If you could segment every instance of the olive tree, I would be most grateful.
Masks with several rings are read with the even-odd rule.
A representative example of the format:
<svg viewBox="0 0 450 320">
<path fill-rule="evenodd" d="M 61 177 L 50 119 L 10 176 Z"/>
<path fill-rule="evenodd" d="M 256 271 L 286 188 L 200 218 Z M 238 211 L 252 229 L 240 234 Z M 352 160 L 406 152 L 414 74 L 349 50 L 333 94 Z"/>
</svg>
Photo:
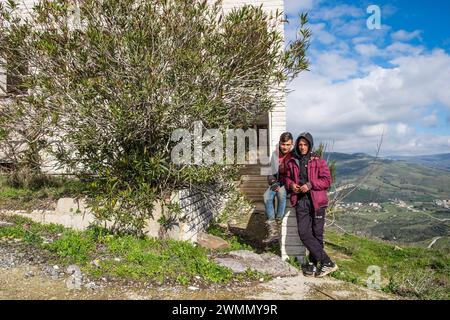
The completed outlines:
<svg viewBox="0 0 450 320">
<path fill-rule="evenodd" d="M 192 186 L 209 190 L 219 182 L 228 180 L 232 168 L 224 164 L 204 165 L 177 165 L 170 160 L 170 152 L 174 144 L 170 139 L 171 133 L 178 128 L 192 129 L 193 121 L 200 120 L 207 128 L 247 128 L 253 126 L 257 119 L 272 109 L 281 93 L 285 92 L 284 84 L 309 67 L 306 56 L 310 35 L 305 14 L 300 16 L 301 23 L 296 40 L 285 46 L 280 27 L 286 21 L 283 12 L 266 13 L 262 8 L 247 5 L 224 14 L 221 9 L 221 2 L 174 0 L 90 0 L 78 1 L 58 0 L 52 1 L 42 0 L 23 18 L 18 17 L 17 8 L 12 1 L 0 8 L 0 57 L 5 62 L 13 49 L 26 59 L 28 73 L 22 76 L 22 84 L 28 91 L 28 96 L 16 101 L 27 113 L 38 110 L 50 141 L 47 145 L 62 166 L 77 175 L 90 181 L 89 203 L 98 219 L 105 221 L 114 221 L 116 230 L 141 230 L 145 219 L 152 216 L 154 200 L 164 200 L 175 190 Z"/>
</svg>

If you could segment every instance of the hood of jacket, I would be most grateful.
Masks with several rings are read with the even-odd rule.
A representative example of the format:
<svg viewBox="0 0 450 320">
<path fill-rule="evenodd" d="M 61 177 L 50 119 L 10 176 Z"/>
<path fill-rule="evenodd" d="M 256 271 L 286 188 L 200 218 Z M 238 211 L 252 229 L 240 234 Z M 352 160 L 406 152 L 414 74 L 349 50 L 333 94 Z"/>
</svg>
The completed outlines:
<svg viewBox="0 0 450 320">
<path fill-rule="evenodd" d="M 299 159 L 301 156 L 301 154 L 299 149 L 298 144 L 301 138 L 303 138 L 309 142 L 309 148 L 308 153 L 311 154 L 314 146 L 314 143 L 312 135 L 308 132 L 302 132 L 297 138 L 295 144 L 294 153 Z"/>
</svg>

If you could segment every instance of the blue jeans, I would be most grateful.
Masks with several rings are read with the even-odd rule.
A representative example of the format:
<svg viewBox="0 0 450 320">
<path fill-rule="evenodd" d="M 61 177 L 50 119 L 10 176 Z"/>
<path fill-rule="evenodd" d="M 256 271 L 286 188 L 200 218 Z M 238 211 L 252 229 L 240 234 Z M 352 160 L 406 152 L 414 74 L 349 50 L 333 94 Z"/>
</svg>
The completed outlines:
<svg viewBox="0 0 450 320">
<path fill-rule="evenodd" d="M 284 186 L 279 188 L 278 192 L 272 191 L 269 186 L 264 195 L 265 212 L 268 220 L 275 220 L 274 198 L 277 197 L 278 203 L 276 218 L 281 219 L 284 217 L 286 205 L 286 190 Z"/>
</svg>

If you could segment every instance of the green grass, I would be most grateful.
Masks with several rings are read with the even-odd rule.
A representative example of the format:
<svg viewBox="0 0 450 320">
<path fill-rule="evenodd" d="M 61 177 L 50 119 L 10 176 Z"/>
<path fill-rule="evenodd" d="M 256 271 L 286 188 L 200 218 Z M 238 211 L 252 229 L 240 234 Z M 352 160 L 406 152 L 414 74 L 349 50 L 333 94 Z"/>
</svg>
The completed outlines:
<svg viewBox="0 0 450 320">
<path fill-rule="evenodd" d="M 66 230 L 63 226 L 55 224 L 49 224 L 45 225 L 32 222 L 30 219 L 19 216 L 4 217 L 2 219 L 0 215 L 1 220 L 10 222 L 14 224 L 13 226 L 3 227 L 0 228 L 0 238 L 8 237 L 11 238 L 22 239 L 31 244 L 36 245 L 42 245 L 44 238 L 52 238 Z"/>
<path fill-rule="evenodd" d="M 440 219 L 449 218 L 450 211 L 441 210 L 428 204 L 416 205 L 420 212 L 413 212 L 407 209 L 399 207 L 390 203 L 381 203 L 383 210 L 379 211 L 371 209 L 366 206 L 355 212 L 350 209 L 340 210 L 336 216 L 336 223 L 349 232 L 355 234 L 361 232 L 374 238 L 392 241 L 399 244 L 423 247 L 427 247 L 434 237 L 444 237 L 449 235 L 450 221 L 440 221 L 429 217 L 431 216 Z M 438 245 L 442 247 L 446 242 L 440 239 Z"/>
<path fill-rule="evenodd" d="M 50 209 L 56 202 L 59 198 L 80 196 L 87 190 L 87 184 L 79 181 L 79 180 L 60 177 L 48 177 L 39 184 L 32 188 L 26 188 L 12 185 L 7 182 L 7 176 L 0 176 L 0 209 L 19 210 Z"/>
<path fill-rule="evenodd" d="M 336 278 L 365 286 L 369 275 L 366 269 L 370 266 L 379 266 L 381 273 L 381 287 L 383 291 L 393 293 L 408 298 L 431 299 L 450 299 L 450 254 L 448 250 L 430 249 L 411 247 L 404 247 L 397 250 L 394 245 L 361 237 L 346 234 L 342 234 L 327 230 L 326 234 L 327 248 L 335 258 L 340 269 L 331 275 Z"/>
<path fill-rule="evenodd" d="M 229 233 L 216 224 L 212 223 L 209 227 L 207 231 L 210 234 L 219 237 L 228 241 L 230 245 L 230 248 L 220 250 L 223 252 L 238 250 L 244 250 L 255 251 L 255 249 L 245 242 L 245 240 L 238 236 L 233 234 Z"/>
<path fill-rule="evenodd" d="M 128 235 L 119 236 L 110 234 L 104 229 L 97 227 L 92 227 L 83 232 L 71 230 L 58 225 L 43 225 L 22 217 L 15 216 L 11 217 L 3 216 L 1 220 L 11 222 L 15 225 L 0 228 L 0 237 L 18 238 L 29 244 L 50 251 L 62 264 L 77 264 L 85 272 L 95 277 L 110 276 L 120 278 L 154 282 L 169 283 L 189 284 L 195 276 L 200 276 L 205 283 L 227 283 L 233 280 L 255 280 L 263 277 L 267 280 L 268 276 L 248 270 L 245 274 L 236 275 L 229 269 L 218 265 L 209 259 L 207 250 L 184 241 L 143 237 L 139 238 Z M 49 243 L 43 242 L 47 238 L 54 240 Z M 99 268 L 92 263 L 95 259 L 99 266 Z"/>
</svg>

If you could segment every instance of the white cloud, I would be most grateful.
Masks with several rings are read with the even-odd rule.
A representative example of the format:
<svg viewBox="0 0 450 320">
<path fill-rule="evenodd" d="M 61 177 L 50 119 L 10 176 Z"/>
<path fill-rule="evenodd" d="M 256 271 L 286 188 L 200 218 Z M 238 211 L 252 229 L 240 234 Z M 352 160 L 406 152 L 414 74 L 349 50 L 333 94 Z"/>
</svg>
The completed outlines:
<svg viewBox="0 0 450 320">
<path fill-rule="evenodd" d="M 434 102 L 439 102 L 450 109 L 450 55 L 442 50 L 435 50 L 431 53 L 413 57 L 406 56 L 396 58 L 390 62 L 400 67 L 400 76 L 404 82 L 403 92 L 405 96 L 405 101 L 414 105 L 430 105 Z"/>
<path fill-rule="evenodd" d="M 357 61 L 352 59 L 346 58 L 341 55 L 337 52 L 326 52 L 317 54 L 314 62 L 311 69 L 321 75 L 326 77 L 332 81 L 346 79 L 354 75 L 358 70 L 358 65 Z"/>
<path fill-rule="evenodd" d="M 379 137 L 383 134 L 384 134 L 388 131 L 389 127 L 387 124 L 383 123 L 379 124 L 371 125 L 365 125 L 361 127 L 358 131 L 360 135 L 367 137 Z"/>
<path fill-rule="evenodd" d="M 358 36 L 360 37 L 356 37 L 352 38 L 352 42 L 355 44 L 357 44 L 367 42 L 372 40 L 372 38 L 367 36 Z"/>
<path fill-rule="evenodd" d="M 343 5 L 339 5 L 332 7 L 326 7 L 316 11 L 311 14 L 314 19 L 328 20 L 346 17 L 347 18 L 359 18 L 365 15 L 365 8 L 361 7 L 353 6 L 345 4 L 341 4 Z"/>
<path fill-rule="evenodd" d="M 433 110 L 432 114 L 429 115 L 424 117 L 422 121 L 423 125 L 427 127 L 435 127 L 438 123 L 438 118 L 436 112 L 436 110 Z"/>
<path fill-rule="evenodd" d="M 376 45 L 372 44 L 359 44 L 355 46 L 355 50 L 361 55 L 367 57 L 377 56 L 381 54 L 381 52 L 379 48 Z"/>
<path fill-rule="evenodd" d="M 354 46 L 355 51 L 361 56 L 361 59 L 368 58 L 376 57 L 380 57 L 388 59 L 392 59 L 397 57 L 408 56 L 418 56 L 422 54 L 426 51 L 425 47 L 421 46 L 414 46 L 410 44 L 401 42 L 395 42 L 383 48 L 381 48 L 376 45 L 372 43 L 359 43 Z"/>
<path fill-rule="evenodd" d="M 424 52 L 425 48 L 422 46 L 414 46 L 410 44 L 401 42 L 395 42 L 388 46 L 384 49 L 386 54 L 393 55 L 418 55 Z"/>
<path fill-rule="evenodd" d="M 412 132 L 412 129 L 407 125 L 404 123 L 400 122 L 395 125 L 395 127 L 396 133 L 403 136 Z"/>
<path fill-rule="evenodd" d="M 417 56 L 403 55 L 391 60 L 393 68 L 385 68 L 373 65 L 369 68 L 370 72 L 364 76 L 348 79 L 346 78 L 358 71 L 358 61 L 343 57 L 335 52 L 318 54 L 318 59 L 314 63 L 312 72 L 303 74 L 290 85 L 297 90 L 288 95 L 288 128 L 294 132 L 309 130 L 321 140 L 335 140 L 335 151 L 352 152 L 362 151 L 371 152 L 376 148 L 381 132 L 385 132 L 383 147 L 385 154 L 438 152 L 449 145 L 447 136 L 418 133 L 413 129 L 418 123 L 429 106 L 440 103 L 450 109 L 450 56 L 442 50 L 437 50 L 430 53 L 423 53 Z M 338 83 L 332 81 L 337 79 L 344 79 Z M 427 121 L 432 124 L 432 116 Z"/>
<path fill-rule="evenodd" d="M 284 9 L 286 14 L 291 15 L 297 15 L 297 14 L 306 10 L 310 10 L 316 6 L 320 1 L 321 0 L 284 0 Z"/>
<path fill-rule="evenodd" d="M 407 136 L 402 139 L 398 139 L 395 144 L 389 140 L 384 147 L 385 149 L 385 154 L 401 154 L 405 155 L 422 154 L 447 153 L 450 147 L 450 136 L 441 136 L 430 134 L 416 134 L 411 136 Z"/>
<path fill-rule="evenodd" d="M 317 24 L 310 24 L 309 27 L 311 29 L 312 35 L 312 40 L 313 42 L 315 38 L 316 39 L 322 43 L 325 44 L 330 44 L 336 41 L 336 37 L 332 34 L 329 32 L 325 30 L 326 26 L 325 23 L 319 23 Z"/>
<path fill-rule="evenodd" d="M 395 41 L 410 41 L 416 38 L 418 38 L 420 41 L 421 39 L 421 35 L 422 31 L 421 30 L 417 30 L 410 32 L 403 30 L 398 30 L 400 31 L 393 32 L 391 35 L 392 39 Z"/>
<path fill-rule="evenodd" d="M 365 19 L 356 19 L 352 20 L 342 19 L 333 19 L 331 20 L 332 28 L 333 32 L 340 36 L 345 37 L 355 37 L 359 35 L 364 33 L 365 30 L 367 30 Z"/>
<path fill-rule="evenodd" d="M 309 9 L 313 37 L 308 55 L 311 61 L 311 72 L 304 73 L 289 86 L 296 90 L 287 96 L 288 114 L 288 129 L 295 133 L 308 130 L 320 141 L 334 141 L 334 151 L 375 153 L 382 133 L 384 137 L 382 154 L 422 154 L 449 151 L 450 136 L 443 133 L 424 133 L 423 127 L 439 126 L 438 114 L 434 111 L 430 112 L 430 108 L 440 105 L 450 110 L 450 55 L 440 48 L 431 52 L 423 45 L 414 45 L 408 42 L 415 40 L 422 41 L 422 30 L 392 30 L 391 26 L 383 24 L 381 30 L 369 30 L 366 26 L 366 11 L 364 6 L 344 5 L 329 6 L 324 0 L 319 7 L 319 1 L 298 1 L 297 6 Z M 396 12 L 397 8 L 385 4 L 382 8 L 382 23 L 388 17 Z M 295 7 L 292 1 L 290 7 Z"/>
</svg>

